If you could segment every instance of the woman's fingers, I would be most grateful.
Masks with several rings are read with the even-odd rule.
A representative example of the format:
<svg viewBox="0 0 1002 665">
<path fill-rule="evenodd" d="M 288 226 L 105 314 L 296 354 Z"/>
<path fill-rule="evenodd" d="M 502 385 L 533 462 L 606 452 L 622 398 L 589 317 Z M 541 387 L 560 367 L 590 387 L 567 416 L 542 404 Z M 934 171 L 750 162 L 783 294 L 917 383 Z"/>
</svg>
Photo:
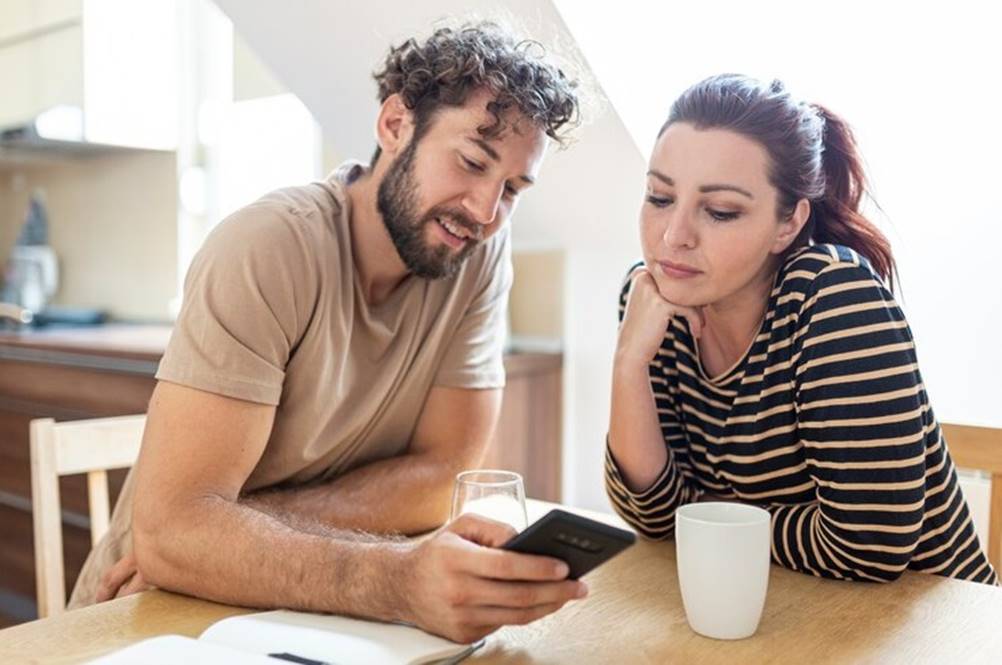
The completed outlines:
<svg viewBox="0 0 1002 665">
<path fill-rule="evenodd" d="M 673 309 L 673 316 L 679 316 L 683 318 L 688 322 L 690 330 L 695 338 L 699 338 L 702 333 L 703 327 L 705 323 L 703 315 L 700 308 L 678 306 L 679 305 L 672 305 Z"/>
<path fill-rule="evenodd" d="M 632 283 L 629 299 L 635 297 L 653 299 L 664 312 L 670 316 L 676 316 L 684 318 L 688 323 L 693 336 L 697 338 L 701 336 L 705 324 L 705 320 L 700 307 L 695 307 L 678 305 L 669 301 L 662 295 L 652 274 L 645 266 L 641 265 L 631 271 L 629 278 Z"/>
</svg>

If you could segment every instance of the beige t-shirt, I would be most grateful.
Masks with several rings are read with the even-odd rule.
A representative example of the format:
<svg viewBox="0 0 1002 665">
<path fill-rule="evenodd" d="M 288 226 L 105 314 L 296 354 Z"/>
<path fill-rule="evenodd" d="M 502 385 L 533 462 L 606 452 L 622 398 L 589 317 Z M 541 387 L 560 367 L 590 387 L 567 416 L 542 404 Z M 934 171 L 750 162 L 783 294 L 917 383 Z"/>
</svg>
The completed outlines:
<svg viewBox="0 0 1002 665">
<path fill-rule="evenodd" d="M 273 428 L 264 453 L 244 486 L 245 492 L 279 484 L 298 484 L 336 476 L 366 463 L 398 455 L 406 451 L 430 387 L 495 388 L 504 386 L 503 353 L 507 297 L 512 278 L 509 235 L 507 226 L 477 249 L 452 278 L 431 281 L 410 275 L 383 303 L 372 307 L 365 301 L 356 275 L 349 224 L 350 207 L 344 187 L 364 171 L 360 164 L 345 164 L 324 181 L 272 192 L 228 217 L 211 232 L 190 267 L 185 284 L 183 305 L 156 379 L 277 407 Z M 130 548 L 132 483 L 129 475 L 107 536 L 93 550 L 75 587 L 71 607 L 92 604 L 99 576 Z"/>
</svg>

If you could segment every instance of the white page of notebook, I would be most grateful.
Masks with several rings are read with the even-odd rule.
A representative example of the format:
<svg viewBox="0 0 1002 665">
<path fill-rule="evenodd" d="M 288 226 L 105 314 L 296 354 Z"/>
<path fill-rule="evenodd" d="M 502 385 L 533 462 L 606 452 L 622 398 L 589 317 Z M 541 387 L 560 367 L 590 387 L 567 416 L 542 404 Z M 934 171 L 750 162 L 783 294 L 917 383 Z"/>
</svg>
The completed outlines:
<svg viewBox="0 0 1002 665">
<path fill-rule="evenodd" d="M 469 650 L 469 645 L 458 644 L 407 626 L 354 619 L 340 616 L 312 614 L 281 610 L 227 618 L 212 625 L 200 636 L 201 640 L 259 654 L 284 653 L 338 665 L 395 665 L 425 663 L 457 656 Z"/>
<path fill-rule="evenodd" d="M 145 640 L 93 661 L 92 665 L 276 665 L 282 662 L 265 656 L 236 650 L 229 647 L 196 640 L 178 635 L 166 635 Z"/>
</svg>

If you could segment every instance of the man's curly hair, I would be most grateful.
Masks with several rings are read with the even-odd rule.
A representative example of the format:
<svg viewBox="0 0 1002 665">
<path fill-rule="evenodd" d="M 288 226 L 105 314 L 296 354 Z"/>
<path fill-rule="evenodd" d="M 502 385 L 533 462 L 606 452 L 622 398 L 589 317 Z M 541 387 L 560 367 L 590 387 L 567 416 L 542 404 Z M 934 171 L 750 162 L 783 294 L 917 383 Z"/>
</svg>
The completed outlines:
<svg viewBox="0 0 1002 665">
<path fill-rule="evenodd" d="M 510 109 L 515 109 L 562 145 L 566 137 L 562 130 L 572 128 L 580 123 L 580 105 L 577 93 L 578 82 L 569 79 L 556 65 L 546 60 L 546 50 L 538 41 L 521 40 L 495 22 L 485 21 L 454 28 L 442 26 L 421 44 L 413 38 L 391 48 L 381 70 L 374 72 L 380 104 L 395 93 L 400 95 L 405 105 L 415 115 L 415 141 L 422 137 L 434 115 L 441 107 L 462 105 L 473 90 L 486 87 L 496 96 L 487 106 L 495 121 L 477 129 L 486 138 L 498 137 L 505 129 L 504 115 Z M 381 150 L 377 147 L 371 163 L 377 162 Z"/>
</svg>

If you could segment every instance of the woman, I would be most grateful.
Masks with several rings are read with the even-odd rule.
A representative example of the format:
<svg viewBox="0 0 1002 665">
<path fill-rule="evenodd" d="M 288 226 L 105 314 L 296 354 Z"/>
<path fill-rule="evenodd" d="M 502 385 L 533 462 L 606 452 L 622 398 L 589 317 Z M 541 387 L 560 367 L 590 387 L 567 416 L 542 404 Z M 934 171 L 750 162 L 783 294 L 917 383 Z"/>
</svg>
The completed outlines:
<svg viewBox="0 0 1002 665">
<path fill-rule="evenodd" d="M 640 221 L 644 261 L 633 270 L 622 292 L 606 468 L 607 489 L 617 511 L 646 537 L 665 538 L 673 535 L 676 508 L 710 495 L 760 505 L 772 514 L 772 558 L 778 564 L 819 577 L 883 582 L 896 579 L 906 568 L 987 583 L 998 581 L 980 546 L 950 458 L 921 380 L 910 330 L 889 289 L 895 265 L 887 239 L 858 210 L 866 188 L 861 160 L 848 125 L 826 109 L 794 100 L 779 81 L 767 85 L 742 76 L 722 74 L 691 87 L 675 102 L 652 153 Z"/>
</svg>

